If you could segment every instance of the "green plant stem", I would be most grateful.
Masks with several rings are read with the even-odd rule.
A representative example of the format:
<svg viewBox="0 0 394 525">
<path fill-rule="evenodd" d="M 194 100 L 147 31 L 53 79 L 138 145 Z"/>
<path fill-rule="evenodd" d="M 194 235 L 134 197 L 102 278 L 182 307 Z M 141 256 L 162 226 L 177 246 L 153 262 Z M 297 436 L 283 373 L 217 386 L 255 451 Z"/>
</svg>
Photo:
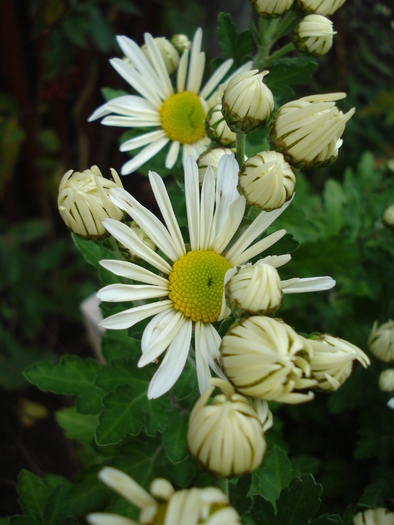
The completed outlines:
<svg viewBox="0 0 394 525">
<path fill-rule="evenodd" d="M 242 166 L 243 165 L 245 156 L 245 152 L 246 134 L 242 132 L 237 132 L 236 135 L 236 159 L 238 163 L 240 170 Z"/>
<path fill-rule="evenodd" d="M 217 480 L 217 484 L 218 486 L 222 491 L 225 495 L 229 496 L 229 482 L 227 478 L 218 478 Z"/>
<path fill-rule="evenodd" d="M 279 49 L 274 53 L 267 58 L 265 62 L 265 67 L 267 67 L 277 60 L 281 57 L 295 50 L 296 49 L 294 44 L 292 43 L 288 43 L 288 44 Z"/>
</svg>

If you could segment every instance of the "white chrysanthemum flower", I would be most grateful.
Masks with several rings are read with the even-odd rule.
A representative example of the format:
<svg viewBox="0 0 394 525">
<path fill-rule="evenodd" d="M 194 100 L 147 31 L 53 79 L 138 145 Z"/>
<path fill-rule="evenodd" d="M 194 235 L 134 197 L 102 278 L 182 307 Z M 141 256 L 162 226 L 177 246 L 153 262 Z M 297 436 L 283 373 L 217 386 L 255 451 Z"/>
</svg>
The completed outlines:
<svg viewBox="0 0 394 525">
<path fill-rule="evenodd" d="M 346 124 L 356 111 L 354 107 L 345 114 L 338 109 L 335 102 L 346 97 L 346 93 L 332 93 L 304 97 L 298 100 L 292 101 L 279 108 L 270 127 L 269 142 L 277 151 L 282 152 L 288 162 L 295 167 L 304 169 L 326 165 L 335 161 L 338 156 L 338 151 L 342 143 L 341 136 L 345 129 Z"/>
<path fill-rule="evenodd" d="M 104 178 L 97 166 L 92 166 L 91 169 L 84 170 L 82 173 L 69 170 L 63 177 L 59 185 L 58 204 L 58 208 L 61 216 L 67 227 L 77 235 L 84 238 L 98 238 L 102 237 L 107 233 L 102 223 L 102 219 L 111 218 L 118 220 L 122 220 L 124 216 L 124 212 L 115 206 L 109 197 L 109 189 L 118 187 L 124 188 L 117 173 L 114 169 L 111 169 L 113 180 Z"/>
<path fill-rule="evenodd" d="M 266 448 L 262 426 L 257 413 L 247 398 L 235 392 L 234 388 L 228 381 L 219 378 L 209 380 L 212 386 L 206 390 L 194 406 L 190 415 L 187 438 L 188 448 L 192 455 L 210 471 L 224 477 L 240 476 L 257 469 L 261 464 Z M 211 404 L 207 404 L 216 386 L 221 389 L 222 394 L 215 396 Z"/>
<path fill-rule="evenodd" d="M 236 135 L 228 126 L 222 112 L 222 107 L 221 103 L 218 103 L 210 110 L 207 116 L 206 125 L 207 134 L 211 140 L 218 143 L 223 147 L 227 147 L 235 145 Z"/>
<path fill-rule="evenodd" d="M 240 321 L 238 324 L 232 326 L 222 340 L 221 347 L 221 356 L 225 375 L 235 386 L 240 393 L 256 398 L 294 404 L 304 402 L 313 399 L 312 391 L 306 394 L 298 391 L 313 387 L 316 383 L 316 379 L 309 379 L 311 372 L 309 362 L 309 357 L 312 353 L 311 345 L 291 328 L 282 321 L 263 316 L 253 316 Z"/>
<path fill-rule="evenodd" d="M 276 18 L 283 15 L 286 12 L 292 7 L 294 0 L 250 0 L 253 8 L 260 17 L 267 18 Z"/>
<path fill-rule="evenodd" d="M 370 364 L 370 360 L 363 351 L 351 343 L 342 339 L 327 334 L 323 334 L 317 339 L 307 339 L 308 343 L 312 346 L 313 352 L 310 357 L 309 361 L 311 368 L 312 377 L 317 380 L 317 384 L 316 388 L 329 391 L 335 391 L 343 384 L 350 375 L 352 371 L 353 363 L 357 359 L 365 368 Z"/>
<path fill-rule="evenodd" d="M 303 18 L 297 25 L 294 31 L 293 41 L 296 47 L 301 52 L 316 57 L 324 55 L 331 49 L 333 42 L 333 37 L 336 33 L 333 29 L 333 23 L 327 18 L 321 15 L 311 14 Z"/>
<path fill-rule="evenodd" d="M 231 150 L 233 149 L 227 148 L 218 147 L 216 148 L 212 148 L 207 150 L 199 156 L 197 163 L 199 172 L 199 180 L 201 185 L 204 178 L 208 167 L 211 166 L 216 181 L 217 176 L 218 166 L 219 162 L 224 155 L 230 155 L 236 151 Z"/>
<path fill-rule="evenodd" d="M 107 513 L 92 513 L 87 516 L 87 521 L 92 525 L 183 525 L 232 525 L 241 525 L 240 517 L 233 507 L 229 506 L 228 498 L 221 490 L 215 487 L 194 488 L 175 491 L 171 483 L 165 479 L 158 478 L 153 481 L 148 492 L 122 471 L 110 467 L 106 467 L 99 472 L 99 477 L 104 484 L 115 491 L 140 510 L 138 522 L 123 516 Z"/>
<path fill-rule="evenodd" d="M 381 391 L 390 392 L 394 391 L 394 369 L 389 369 L 382 371 L 379 377 L 379 387 Z"/>
<path fill-rule="evenodd" d="M 102 124 L 130 128 L 153 128 L 151 132 L 146 132 L 121 144 L 120 151 L 132 151 L 142 147 L 140 152 L 122 166 L 121 174 L 125 175 L 133 172 L 163 149 L 170 142 L 171 144 L 164 163 L 167 168 L 172 168 L 176 162 L 181 148 L 183 165 L 188 155 L 195 159 L 208 148 L 210 142 L 205 132 L 205 118 L 210 108 L 219 102 L 218 86 L 231 67 L 233 60 L 227 60 L 219 67 L 203 87 L 201 87 L 205 64 L 205 53 L 201 52 L 202 30 L 198 29 L 195 33 L 190 51 L 185 50 L 180 58 L 176 78 L 176 86 L 173 85 L 158 46 L 151 34 L 145 34 L 145 41 L 150 62 L 145 56 L 140 47 L 132 40 L 124 36 L 117 36 L 118 44 L 127 58 L 132 62 L 133 66 L 118 58 L 111 59 L 111 64 L 116 70 L 140 95 L 127 95 L 112 99 L 96 110 L 90 117 L 89 122 L 103 117 Z M 236 73 L 249 70 L 251 66 L 251 62 L 241 67 Z"/>
<path fill-rule="evenodd" d="M 353 521 L 353 525 L 394 525 L 394 513 L 385 508 L 379 508 L 375 509 L 369 509 L 363 512 L 360 512 L 354 516 Z"/>
<path fill-rule="evenodd" d="M 176 48 L 167 38 L 163 37 L 156 37 L 154 40 L 159 51 L 163 59 L 166 66 L 167 70 L 170 75 L 174 73 L 178 67 L 179 62 L 180 58 L 179 54 Z M 149 62 L 154 68 L 154 62 L 152 62 L 151 57 L 146 44 L 144 44 L 141 48 Z"/>
<path fill-rule="evenodd" d="M 171 37 L 170 42 L 174 45 L 178 52 L 182 55 L 185 50 L 190 50 L 191 46 L 191 42 L 187 36 L 188 35 L 180 34 L 176 34 Z"/>
<path fill-rule="evenodd" d="M 257 70 L 252 70 L 234 75 L 225 88 L 222 99 L 222 113 L 228 125 L 232 131 L 237 132 L 241 131 L 247 133 L 256 129 L 267 123 L 271 116 L 275 106 L 272 92 L 269 89 L 264 83 L 263 78 L 269 71 L 260 72 Z"/>
<path fill-rule="evenodd" d="M 142 355 L 139 361 L 140 367 L 156 361 L 159 356 L 166 352 L 161 365 L 151 381 L 148 392 L 149 399 L 159 397 L 171 388 L 183 370 L 189 351 L 193 326 L 195 331 L 195 354 L 197 375 L 201 394 L 209 387 L 210 367 L 219 377 L 223 375 L 218 365 L 220 337 L 212 323 L 226 317 L 229 312 L 224 299 L 224 279 L 230 277 L 236 266 L 241 265 L 271 246 L 286 234 L 285 230 L 278 231 L 253 244 L 256 239 L 286 208 L 288 204 L 273 212 L 261 212 L 231 247 L 227 250 L 243 218 L 245 207 L 245 199 L 237 193 L 238 165 L 233 156 L 224 156 L 219 164 L 216 184 L 212 170 L 208 169 L 200 191 L 197 163 L 190 158 L 186 160 L 185 175 L 185 190 L 190 246 L 190 251 L 187 250 L 163 181 L 156 173 L 150 172 L 150 183 L 158 205 L 164 220 L 164 224 L 124 190 L 116 189 L 111 192 L 112 201 L 131 216 L 154 242 L 164 256 L 152 251 L 125 224 L 112 220 L 103 221 L 107 230 L 121 243 L 159 271 L 159 275 L 129 262 L 112 260 L 101 261 L 101 265 L 117 275 L 144 283 L 139 285 L 114 284 L 99 290 L 98 297 L 103 301 L 118 302 L 157 299 L 157 301 L 133 307 L 107 318 L 100 324 L 108 329 L 122 329 L 129 328 L 144 319 L 154 316 L 144 331 L 141 342 Z M 332 287 L 335 283 L 331 278 L 297 279 L 285 283 L 286 289 L 296 293 L 313 289 L 317 290 Z"/>
<path fill-rule="evenodd" d="M 394 321 L 390 319 L 387 322 L 378 327 L 378 322 L 375 320 L 368 342 L 368 346 L 373 355 L 382 361 L 387 362 L 394 361 Z"/>
<path fill-rule="evenodd" d="M 246 160 L 239 174 L 239 190 L 245 196 L 248 203 L 261 208 L 267 211 L 278 208 L 291 198 L 294 192 L 296 178 L 294 170 L 286 161 L 283 155 L 275 151 L 263 151 Z"/>
<path fill-rule="evenodd" d="M 336 11 L 344 4 L 346 0 L 295 0 L 294 7 L 299 10 L 306 13 L 314 13 L 326 16 L 330 16 Z"/>
</svg>

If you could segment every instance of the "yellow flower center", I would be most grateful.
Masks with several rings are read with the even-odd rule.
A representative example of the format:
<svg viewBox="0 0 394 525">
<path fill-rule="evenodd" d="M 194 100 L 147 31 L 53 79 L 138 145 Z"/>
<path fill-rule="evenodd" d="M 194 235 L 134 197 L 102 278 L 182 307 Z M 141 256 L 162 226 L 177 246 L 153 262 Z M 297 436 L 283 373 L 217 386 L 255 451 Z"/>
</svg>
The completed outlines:
<svg viewBox="0 0 394 525">
<path fill-rule="evenodd" d="M 222 256 L 212 251 L 191 251 L 174 263 L 172 270 L 169 276 L 170 290 L 169 297 L 173 302 L 174 308 L 182 313 L 193 321 L 213 322 L 217 320 L 220 314 L 222 301 L 224 278 L 226 271 L 231 268 L 231 264 Z"/>
<path fill-rule="evenodd" d="M 162 127 L 168 137 L 173 141 L 178 141 L 182 144 L 191 144 L 196 142 L 206 136 L 205 127 L 205 120 L 206 116 L 201 104 L 199 97 L 195 94 L 186 91 L 184 92 L 175 94 L 168 98 L 159 109 L 161 118 Z"/>
</svg>

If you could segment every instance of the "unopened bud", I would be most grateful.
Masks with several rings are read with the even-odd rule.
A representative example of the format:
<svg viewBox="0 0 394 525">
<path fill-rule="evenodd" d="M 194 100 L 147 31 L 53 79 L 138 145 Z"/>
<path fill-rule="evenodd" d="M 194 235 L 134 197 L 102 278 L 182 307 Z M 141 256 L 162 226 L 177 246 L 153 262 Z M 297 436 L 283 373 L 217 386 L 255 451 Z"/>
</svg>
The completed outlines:
<svg viewBox="0 0 394 525">
<path fill-rule="evenodd" d="M 224 155 L 230 155 L 234 153 L 233 149 L 219 147 L 206 150 L 205 152 L 201 154 L 197 161 L 199 173 L 199 181 L 201 185 L 209 165 L 212 169 L 216 180 L 218 167 L 219 162 Z"/>
<path fill-rule="evenodd" d="M 156 37 L 154 40 L 157 47 L 161 55 L 164 60 L 167 70 L 170 75 L 176 71 L 178 66 L 180 57 L 178 51 L 174 46 L 167 38 L 163 37 Z M 148 47 L 145 43 L 141 48 L 145 55 L 148 60 L 153 64 Z"/>
<path fill-rule="evenodd" d="M 379 377 L 379 387 L 381 391 L 390 392 L 394 391 L 394 369 L 389 369 L 382 371 Z"/>
<path fill-rule="evenodd" d="M 394 525 L 394 513 L 385 508 L 377 508 L 375 509 L 369 509 L 358 513 L 354 516 L 353 520 L 352 525 Z"/>
<path fill-rule="evenodd" d="M 333 36 L 337 33 L 333 31 L 333 23 L 327 18 L 323 16 L 315 14 L 311 14 L 302 19 L 296 27 L 294 32 L 293 41 L 298 51 L 316 57 L 326 54 L 331 49 L 333 42 Z"/>
<path fill-rule="evenodd" d="M 294 0 L 275 0 L 277 1 L 269 0 L 250 0 L 252 6 L 255 11 L 260 17 L 268 19 L 272 18 L 276 18 L 283 15 L 286 12 L 292 7 Z"/>
<path fill-rule="evenodd" d="M 387 362 L 394 361 L 394 321 L 390 319 L 379 327 L 376 320 L 374 324 L 368 341 L 368 346 L 373 355 L 382 361 Z"/>
<path fill-rule="evenodd" d="M 187 36 L 183 34 L 176 34 L 171 37 L 170 41 L 174 46 L 180 55 L 186 50 L 190 50 L 191 46 L 191 42 Z"/>
<path fill-rule="evenodd" d="M 212 141 L 217 142 L 220 146 L 225 147 L 230 147 L 234 145 L 236 138 L 236 134 L 229 128 L 225 119 L 222 113 L 222 109 L 221 102 L 212 107 L 207 116 L 206 121 L 206 131 L 208 136 Z"/>
<path fill-rule="evenodd" d="M 294 7 L 297 10 L 299 10 L 305 13 L 314 13 L 326 16 L 330 16 L 342 6 L 345 2 L 345 0 L 295 0 Z"/>
<path fill-rule="evenodd" d="M 383 218 L 382 217 L 383 222 L 388 228 L 393 229 L 394 229 L 394 204 L 390 206 L 384 211 Z"/>
</svg>

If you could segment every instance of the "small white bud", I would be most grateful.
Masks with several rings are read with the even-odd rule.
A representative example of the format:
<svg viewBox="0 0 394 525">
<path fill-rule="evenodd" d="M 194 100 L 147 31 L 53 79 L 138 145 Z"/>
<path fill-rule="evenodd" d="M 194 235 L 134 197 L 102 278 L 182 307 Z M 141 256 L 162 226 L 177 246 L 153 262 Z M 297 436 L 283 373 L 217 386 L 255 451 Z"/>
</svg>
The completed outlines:
<svg viewBox="0 0 394 525">
<path fill-rule="evenodd" d="M 237 394 L 230 383 L 222 379 L 217 378 L 209 380 L 213 386 L 208 388 L 196 403 L 190 415 L 187 441 L 190 452 L 210 471 L 224 477 L 239 476 L 257 469 L 261 465 L 266 448 L 262 426 L 256 411 L 246 397 Z M 208 401 L 214 390 L 214 385 L 220 388 L 223 393 L 214 397 L 212 403 L 208 405 Z"/>
<path fill-rule="evenodd" d="M 250 0 L 252 6 L 255 11 L 260 17 L 268 19 L 271 18 L 276 18 L 283 15 L 286 12 L 292 7 L 294 0 Z"/>
<path fill-rule="evenodd" d="M 295 0 L 294 8 L 301 11 L 305 13 L 314 13 L 326 16 L 330 16 L 336 11 L 344 4 L 346 0 Z"/>
<path fill-rule="evenodd" d="M 176 34 L 171 37 L 170 41 L 176 49 L 178 51 L 179 55 L 182 55 L 185 50 L 190 50 L 191 46 L 191 42 L 187 36 L 183 34 Z"/>
<path fill-rule="evenodd" d="M 206 123 L 206 129 L 208 137 L 213 141 L 218 143 L 221 147 L 230 147 L 234 145 L 236 139 L 236 135 L 228 126 L 224 117 L 222 113 L 222 109 L 221 102 L 212 107 L 207 116 Z"/>
<path fill-rule="evenodd" d="M 365 511 L 356 514 L 353 519 L 353 525 L 394 525 L 394 513 L 385 508 L 378 508 L 376 509 L 369 509 Z"/>
<path fill-rule="evenodd" d="M 102 175 L 97 165 L 90 168 L 81 173 L 70 170 L 64 175 L 59 185 L 58 206 L 60 214 L 68 229 L 83 238 L 101 238 L 106 235 L 106 231 L 101 221 L 107 218 L 112 218 L 118 220 L 123 220 L 124 216 L 124 212 L 114 205 L 109 196 L 109 189 L 123 186 L 116 171 L 111 169 L 113 180 L 106 179 Z"/>
<path fill-rule="evenodd" d="M 163 37 L 156 37 L 154 40 L 157 47 L 161 55 L 164 60 L 167 70 L 170 75 L 176 71 L 180 60 L 179 54 L 177 50 L 171 42 L 167 38 Z M 141 49 L 144 53 L 147 59 L 152 63 L 150 53 L 146 44 L 141 46 Z"/>
<path fill-rule="evenodd" d="M 326 54 L 331 49 L 333 42 L 333 37 L 336 33 L 333 29 L 333 23 L 327 18 L 320 15 L 312 14 L 306 16 L 299 22 L 294 31 L 293 41 L 296 47 L 301 52 L 316 57 Z"/>
<path fill-rule="evenodd" d="M 391 229 L 394 229 L 394 204 L 390 206 L 384 211 L 382 219 L 384 224 Z"/>
<path fill-rule="evenodd" d="M 279 108 L 271 125 L 268 139 L 273 149 L 282 153 L 287 161 L 294 167 L 306 169 L 330 164 L 338 158 L 338 150 L 342 143 L 341 137 L 345 129 L 346 124 L 356 111 L 354 107 L 345 114 L 336 107 L 336 101 L 346 97 L 346 93 L 332 93 L 327 94 L 308 96 L 288 103 Z"/>
<path fill-rule="evenodd" d="M 394 361 L 394 321 L 390 319 L 378 328 L 378 322 L 375 320 L 368 342 L 368 347 L 374 356 L 382 361 L 387 362 Z"/>
<path fill-rule="evenodd" d="M 234 153 L 234 149 L 219 147 L 206 150 L 205 152 L 201 154 L 197 161 L 199 173 L 199 181 L 201 185 L 204 179 L 208 166 L 211 166 L 216 180 L 218 167 L 219 162 L 224 155 L 230 155 Z"/>
<path fill-rule="evenodd" d="M 390 392 L 394 391 L 394 369 L 389 369 L 382 371 L 379 377 L 379 387 L 381 391 Z"/>
<path fill-rule="evenodd" d="M 230 80 L 225 89 L 222 99 L 222 112 L 228 125 L 233 132 L 237 132 L 241 131 L 245 133 L 255 130 L 267 123 L 271 116 L 274 109 L 274 101 L 272 93 L 263 81 L 263 77 L 269 73 L 268 71 L 259 72 L 258 70 L 252 70 L 246 72 L 237 74 Z"/>
<path fill-rule="evenodd" d="M 275 151 L 263 151 L 249 158 L 244 164 L 239 174 L 239 183 L 238 188 L 241 194 L 245 196 L 248 203 L 268 211 L 279 208 L 290 199 L 294 192 L 296 178 L 294 169 L 291 167 L 282 154 Z"/>
</svg>

